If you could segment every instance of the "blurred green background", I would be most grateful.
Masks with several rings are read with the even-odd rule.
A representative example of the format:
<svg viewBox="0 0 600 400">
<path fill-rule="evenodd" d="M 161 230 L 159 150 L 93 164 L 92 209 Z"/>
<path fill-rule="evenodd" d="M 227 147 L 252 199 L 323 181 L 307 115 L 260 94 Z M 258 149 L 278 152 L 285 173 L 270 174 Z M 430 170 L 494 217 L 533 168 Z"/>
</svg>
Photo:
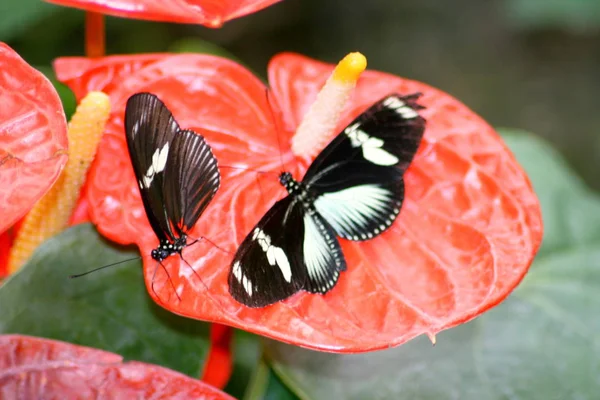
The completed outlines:
<svg viewBox="0 0 600 400">
<path fill-rule="evenodd" d="M 280 51 L 296 51 L 325 61 L 336 62 L 349 51 L 358 50 L 368 57 L 370 67 L 426 82 L 456 96 L 495 126 L 519 127 L 550 140 L 593 188 L 600 189 L 600 182 L 595 178 L 600 167 L 600 137 L 597 133 L 600 122 L 597 99 L 600 88 L 600 0 L 425 0 L 421 1 L 395 0 L 286 0 L 253 15 L 226 23 L 222 29 L 216 30 L 197 26 L 146 22 L 107 17 L 107 53 L 130 53 L 183 50 L 216 50 L 207 41 L 224 49 L 264 77 L 269 58 Z M 48 74 L 51 61 L 58 56 L 83 54 L 83 12 L 47 4 L 37 0 L 0 0 L 0 40 L 8 43 L 30 63 Z"/>
</svg>

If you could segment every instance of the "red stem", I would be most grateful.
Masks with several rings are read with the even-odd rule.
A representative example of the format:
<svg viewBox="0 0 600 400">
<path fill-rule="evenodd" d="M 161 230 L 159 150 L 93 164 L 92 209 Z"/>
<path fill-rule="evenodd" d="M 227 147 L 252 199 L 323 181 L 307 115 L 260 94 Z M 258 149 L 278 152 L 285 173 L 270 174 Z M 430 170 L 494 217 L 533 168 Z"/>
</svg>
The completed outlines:
<svg viewBox="0 0 600 400">
<path fill-rule="evenodd" d="M 105 56 L 105 31 L 104 18 L 103 14 L 92 12 L 86 12 L 85 25 L 85 50 L 86 56 L 92 58 Z"/>
<path fill-rule="evenodd" d="M 233 363 L 231 351 L 231 347 L 233 336 L 233 329 L 229 326 L 213 323 L 210 330 L 211 345 L 201 380 L 213 386 L 221 389 L 225 387 L 232 373 Z"/>
</svg>

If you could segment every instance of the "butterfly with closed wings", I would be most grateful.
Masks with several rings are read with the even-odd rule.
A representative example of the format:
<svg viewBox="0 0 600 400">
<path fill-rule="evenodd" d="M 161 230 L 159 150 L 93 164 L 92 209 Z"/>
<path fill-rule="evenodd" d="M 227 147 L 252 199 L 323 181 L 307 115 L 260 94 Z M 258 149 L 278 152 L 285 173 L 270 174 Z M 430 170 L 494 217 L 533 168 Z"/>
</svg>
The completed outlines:
<svg viewBox="0 0 600 400">
<path fill-rule="evenodd" d="M 283 172 L 278 179 L 289 195 L 274 204 L 241 243 L 232 262 L 228 280 L 230 293 L 235 300 L 249 307 L 263 307 L 285 299 L 301 290 L 313 293 L 325 294 L 335 286 L 342 271 L 346 270 L 346 262 L 337 236 L 347 240 L 360 241 L 371 239 L 387 230 L 399 214 L 404 198 L 404 174 L 419 147 L 425 128 L 425 120 L 417 111 L 424 108 L 417 103 L 420 92 L 406 96 L 391 95 L 384 98 L 362 113 L 329 143 L 309 167 L 302 181 L 296 181 L 289 172 Z"/>
<path fill-rule="evenodd" d="M 171 255 L 177 254 L 181 255 L 182 249 L 187 245 L 188 233 L 215 195 L 220 185 L 220 176 L 216 160 L 212 153 L 211 149 L 202 136 L 191 130 L 182 130 L 165 104 L 156 95 L 149 93 L 136 93 L 128 99 L 125 111 L 125 128 L 127 145 L 147 217 L 159 243 L 158 247 L 152 250 L 151 257 L 159 263 Z"/>
</svg>

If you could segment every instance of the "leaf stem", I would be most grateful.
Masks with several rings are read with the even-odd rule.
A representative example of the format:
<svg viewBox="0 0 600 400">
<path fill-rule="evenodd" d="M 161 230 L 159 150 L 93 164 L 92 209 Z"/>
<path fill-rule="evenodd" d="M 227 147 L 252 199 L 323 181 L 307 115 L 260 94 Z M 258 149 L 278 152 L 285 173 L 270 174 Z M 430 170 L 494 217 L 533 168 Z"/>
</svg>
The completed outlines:
<svg viewBox="0 0 600 400">
<path fill-rule="evenodd" d="M 259 400 L 263 399 L 266 392 L 268 386 L 269 376 L 269 368 L 267 364 L 263 354 L 259 359 L 253 374 L 246 389 L 243 400 Z"/>
</svg>

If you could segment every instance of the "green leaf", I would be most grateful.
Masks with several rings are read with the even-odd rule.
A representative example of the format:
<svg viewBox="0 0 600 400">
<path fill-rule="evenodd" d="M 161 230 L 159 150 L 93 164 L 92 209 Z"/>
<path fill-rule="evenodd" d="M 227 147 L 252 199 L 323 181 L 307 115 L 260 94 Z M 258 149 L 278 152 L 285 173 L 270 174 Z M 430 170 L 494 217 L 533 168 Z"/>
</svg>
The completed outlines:
<svg viewBox="0 0 600 400">
<path fill-rule="evenodd" d="M 104 241 L 90 224 L 82 224 L 69 229 L 58 236 L 44 243 L 20 271 L 8 279 L 0 288 L 0 333 L 15 333 L 45 337 L 102 349 L 120 354 L 128 360 L 136 360 L 161 365 L 184 373 L 196 378 L 200 376 L 209 347 L 208 324 L 179 317 L 164 310 L 153 303 L 147 294 L 142 275 L 142 266 L 139 260 L 118 265 L 71 281 L 68 276 L 97 267 L 137 256 L 136 252 L 120 250 Z"/>
<path fill-rule="evenodd" d="M 38 0 L 4 0 L 0 2 L 0 14 L 2 21 L 0 24 L 0 40 L 5 41 L 9 41 L 36 23 L 43 18 L 52 14 L 61 8 Z"/>
<path fill-rule="evenodd" d="M 527 171 L 541 202 L 547 234 L 542 251 L 522 283 L 509 298 L 497 307 L 470 322 L 439 334 L 435 346 L 424 336 L 394 349 L 359 355 L 334 355 L 314 352 L 270 341 L 267 352 L 275 371 L 301 399 L 405 399 L 434 400 L 457 399 L 466 400 L 597 399 L 600 392 L 600 270 L 600 197 L 590 192 L 565 164 L 561 157 L 544 142 L 526 133 L 505 131 L 506 142 Z"/>
<path fill-rule="evenodd" d="M 278 376 L 273 370 L 269 369 L 268 382 L 267 389 L 263 397 L 264 400 L 298 400 L 298 398 L 281 380 Z"/>
<path fill-rule="evenodd" d="M 500 131 L 515 156 L 526 171 L 540 200 L 544 225 L 544 237 L 542 246 L 538 254 L 538 260 L 549 253 L 555 253 L 562 249 L 573 249 L 579 246 L 585 247 L 591 244 L 600 243 L 600 197 L 586 187 L 582 179 L 574 173 L 559 154 L 546 143 L 526 132 L 505 129 Z"/>
<path fill-rule="evenodd" d="M 239 62 L 229 51 L 215 44 L 198 38 L 182 38 L 172 44 L 169 48 L 169 52 L 182 53 L 197 53 L 214 55 L 230 59 Z"/>
<path fill-rule="evenodd" d="M 233 357 L 233 369 L 232 374 L 225 388 L 226 392 L 239 399 L 242 398 L 259 362 L 261 354 L 261 347 L 258 336 L 247 332 L 235 329 L 234 334 L 232 355 Z"/>
<path fill-rule="evenodd" d="M 262 338 L 256 335 L 240 330 L 235 330 L 233 348 L 234 366 L 231 378 L 224 390 L 237 399 L 250 400 L 297 400 L 298 398 L 283 384 L 279 378 L 261 359 L 261 353 L 262 347 L 261 342 Z"/>
<path fill-rule="evenodd" d="M 595 31 L 600 25 L 600 2 L 596 0 L 510 0 L 506 3 L 507 11 L 507 16 L 509 20 L 522 29 L 543 28 L 560 28 L 576 32 L 581 31 Z"/>
</svg>

